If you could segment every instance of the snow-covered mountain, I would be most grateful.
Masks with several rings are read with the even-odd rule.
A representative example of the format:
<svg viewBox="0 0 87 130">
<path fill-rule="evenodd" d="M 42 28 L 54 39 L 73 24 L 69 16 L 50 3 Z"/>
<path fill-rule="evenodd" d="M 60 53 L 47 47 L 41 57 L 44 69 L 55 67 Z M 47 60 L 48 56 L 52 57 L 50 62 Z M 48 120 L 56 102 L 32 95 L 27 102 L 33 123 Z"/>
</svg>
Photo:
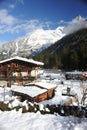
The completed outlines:
<svg viewBox="0 0 87 130">
<path fill-rule="evenodd" d="M 31 35 L 23 37 L 24 38 L 17 39 L 11 42 L 4 44 L 0 45 L 0 53 L 5 55 L 8 56 L 13 56 L 18 55 L 23 56 L 21 55 L 28 56 L 31 54 L 34 54 L 39 52 L 46 48 L 60 39 L 64 36 L 63 29 L 63 27 L 59 27 L 55 30 L 47 30 L 39 29 L 32 33 Z"/>
<path fill-rule="evenodd" d="M 28 35 L 19 39 L 17 39 L 11 42 L 5 44 L 1 44 L 0 47 L 0 53 L 2 57 L 2 55 L 6 56 L 5 55 L 9 57 L 9 56 L 13 56 L 17 55 L 22 56 L 28 56 L 32 54 L 34 55 L 35 54 L 39 52 L 53 44 L 64 36 L 67 35 L 68 35 L 79 30 L 79 29 L 86 28 L 87 28 L 87 20 L 84 18 L 80 16 L 75 17 L 77 18 L 72 19 L 72 21 L 68 22 L 68 24 L 67 25 L 63 27 L 59 27 L 54 30 L 50 30 L 38 29 L 35 31 L 30 35 Z"/>
</svg>

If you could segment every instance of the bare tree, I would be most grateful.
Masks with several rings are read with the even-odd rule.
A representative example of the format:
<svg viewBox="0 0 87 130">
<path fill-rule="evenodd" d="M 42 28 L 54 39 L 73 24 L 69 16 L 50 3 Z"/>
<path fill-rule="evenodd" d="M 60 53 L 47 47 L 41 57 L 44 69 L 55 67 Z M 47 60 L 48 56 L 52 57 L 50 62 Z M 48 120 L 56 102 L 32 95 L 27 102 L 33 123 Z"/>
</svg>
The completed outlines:
<svg viewBox="0 0 87 130">
<path fill-rule="evenodd" d="M 86 103 L 87 93 L 87 86 L 85 82 L 85 81 L 82 80 L 80 84 L 81 91 L 82 95 L 81 102 L 82 105 L 87 105 Z"/>
</svg>

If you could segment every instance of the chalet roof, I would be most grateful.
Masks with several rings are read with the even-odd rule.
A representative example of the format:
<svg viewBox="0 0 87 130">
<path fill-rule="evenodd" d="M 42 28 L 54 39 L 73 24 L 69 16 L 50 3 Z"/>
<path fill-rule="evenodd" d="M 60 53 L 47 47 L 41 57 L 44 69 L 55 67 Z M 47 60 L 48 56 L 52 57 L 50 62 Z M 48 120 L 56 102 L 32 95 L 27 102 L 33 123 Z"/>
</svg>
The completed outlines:
<svg viewBox="0 0 87 130">
<path fill-rule="evenodd" d="M 33 86 L 25 87 L 21 87 L 23 86 L 19 87 L 12 88 L 12 91 L 17 92 L 23 93 L 28 95 L 32 97 L 34 97 L 43 93 L 47 91 L 46 89 L 42 89 L 36 86 L 31 87 Z"/>
<path fill-rule="evenodd" d="M 44 63 L 38 61 L 32 60 L 34 59 L 29 59 L 17 56 L 16 56 L 14 57 L 13 57 L 0 61 L 0 64 L 4 63 L 9 61 L 16 60 L 22 61 L 30 63 L 37 65 L 44 65 Z"/>
<path fill-rule="evenodd" d="M 28 85 L 26 86 L 34 84 L 35 85 L 45 89 L 49 89 L 56 88 L 56 85 L 51 83 L 52 84 L 45 82 L 47 83 L 43 82 L 37 82 L 33 83 L 30 83 L 25 85 L 25 86 Z"/>
</svg>

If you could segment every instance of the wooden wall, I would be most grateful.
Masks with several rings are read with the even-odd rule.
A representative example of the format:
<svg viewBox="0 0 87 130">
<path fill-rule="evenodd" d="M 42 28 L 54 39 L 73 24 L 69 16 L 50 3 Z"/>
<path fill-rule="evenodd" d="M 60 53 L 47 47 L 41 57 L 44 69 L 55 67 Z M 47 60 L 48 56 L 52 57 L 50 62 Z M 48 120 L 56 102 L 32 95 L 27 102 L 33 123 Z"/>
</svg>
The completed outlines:
<svg viewBox="0 0 87 130">
<path fill-rule="evenodd" d="M 39 102 L 50 99 L 51 98 L 54 96 L 54 89 L 49 89 L 51 90 L 48 90 L 45 92 L 41 94 L 34 97 L 32 97 L 23 93 L 18 92 L 14 91 L 12 91 L 12 94 L 16 96 L 20 96 L 21 98 L 21 100 L 27 100 L 31 102 Z M 33 87 L 33 86 L 32 85 L 32 87 Z"/>
<path fill-rule="evenodd" d="M 22 83 L 23 85 L 24 81 L 29 80 L 31 81 L 35 79 L 37 76 L 36 77 L 32 77 L 31 75 L 31 71 L 34 70 L 38 70 L 39 66 L 35 65 L 34 64 L 21 61 L 17 60 L 14 60 L 10 61 L 3 63 L 0 64 L 0 80 L 3 80 L 8 81 L 13 83 L 14 82 Z M 25 72 L 26 74 L 24 77 L 22 74 L 22 72 Z M 16 73 L 16 75 L 13 74 Z"/>
</svg>

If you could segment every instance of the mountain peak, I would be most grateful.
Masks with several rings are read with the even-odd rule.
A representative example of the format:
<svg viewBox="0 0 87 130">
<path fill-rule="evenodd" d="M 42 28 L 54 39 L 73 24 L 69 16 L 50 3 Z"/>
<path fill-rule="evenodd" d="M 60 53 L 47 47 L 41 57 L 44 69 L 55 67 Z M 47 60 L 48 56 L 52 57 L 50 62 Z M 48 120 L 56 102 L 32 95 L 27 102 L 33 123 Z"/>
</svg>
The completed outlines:
<svg viewBox="0 0 87 130">
<path fill-rule="evenodd" d="M 75 32 L 81 29 L 86 28 L 87 28 L 87 23 L 86 19 L 79 15 L 80 16 L 75 17 L 71 22 L 70 21 L 68 25 L 64 27 L 64 31 L 67 35 Z"/>
<path fill-rule="evenodd" d="M 79 15 L 76 17 L 71 21 L 76 22 L 84 22 L 85 20 L 86 19 Z"/>
</svg>

